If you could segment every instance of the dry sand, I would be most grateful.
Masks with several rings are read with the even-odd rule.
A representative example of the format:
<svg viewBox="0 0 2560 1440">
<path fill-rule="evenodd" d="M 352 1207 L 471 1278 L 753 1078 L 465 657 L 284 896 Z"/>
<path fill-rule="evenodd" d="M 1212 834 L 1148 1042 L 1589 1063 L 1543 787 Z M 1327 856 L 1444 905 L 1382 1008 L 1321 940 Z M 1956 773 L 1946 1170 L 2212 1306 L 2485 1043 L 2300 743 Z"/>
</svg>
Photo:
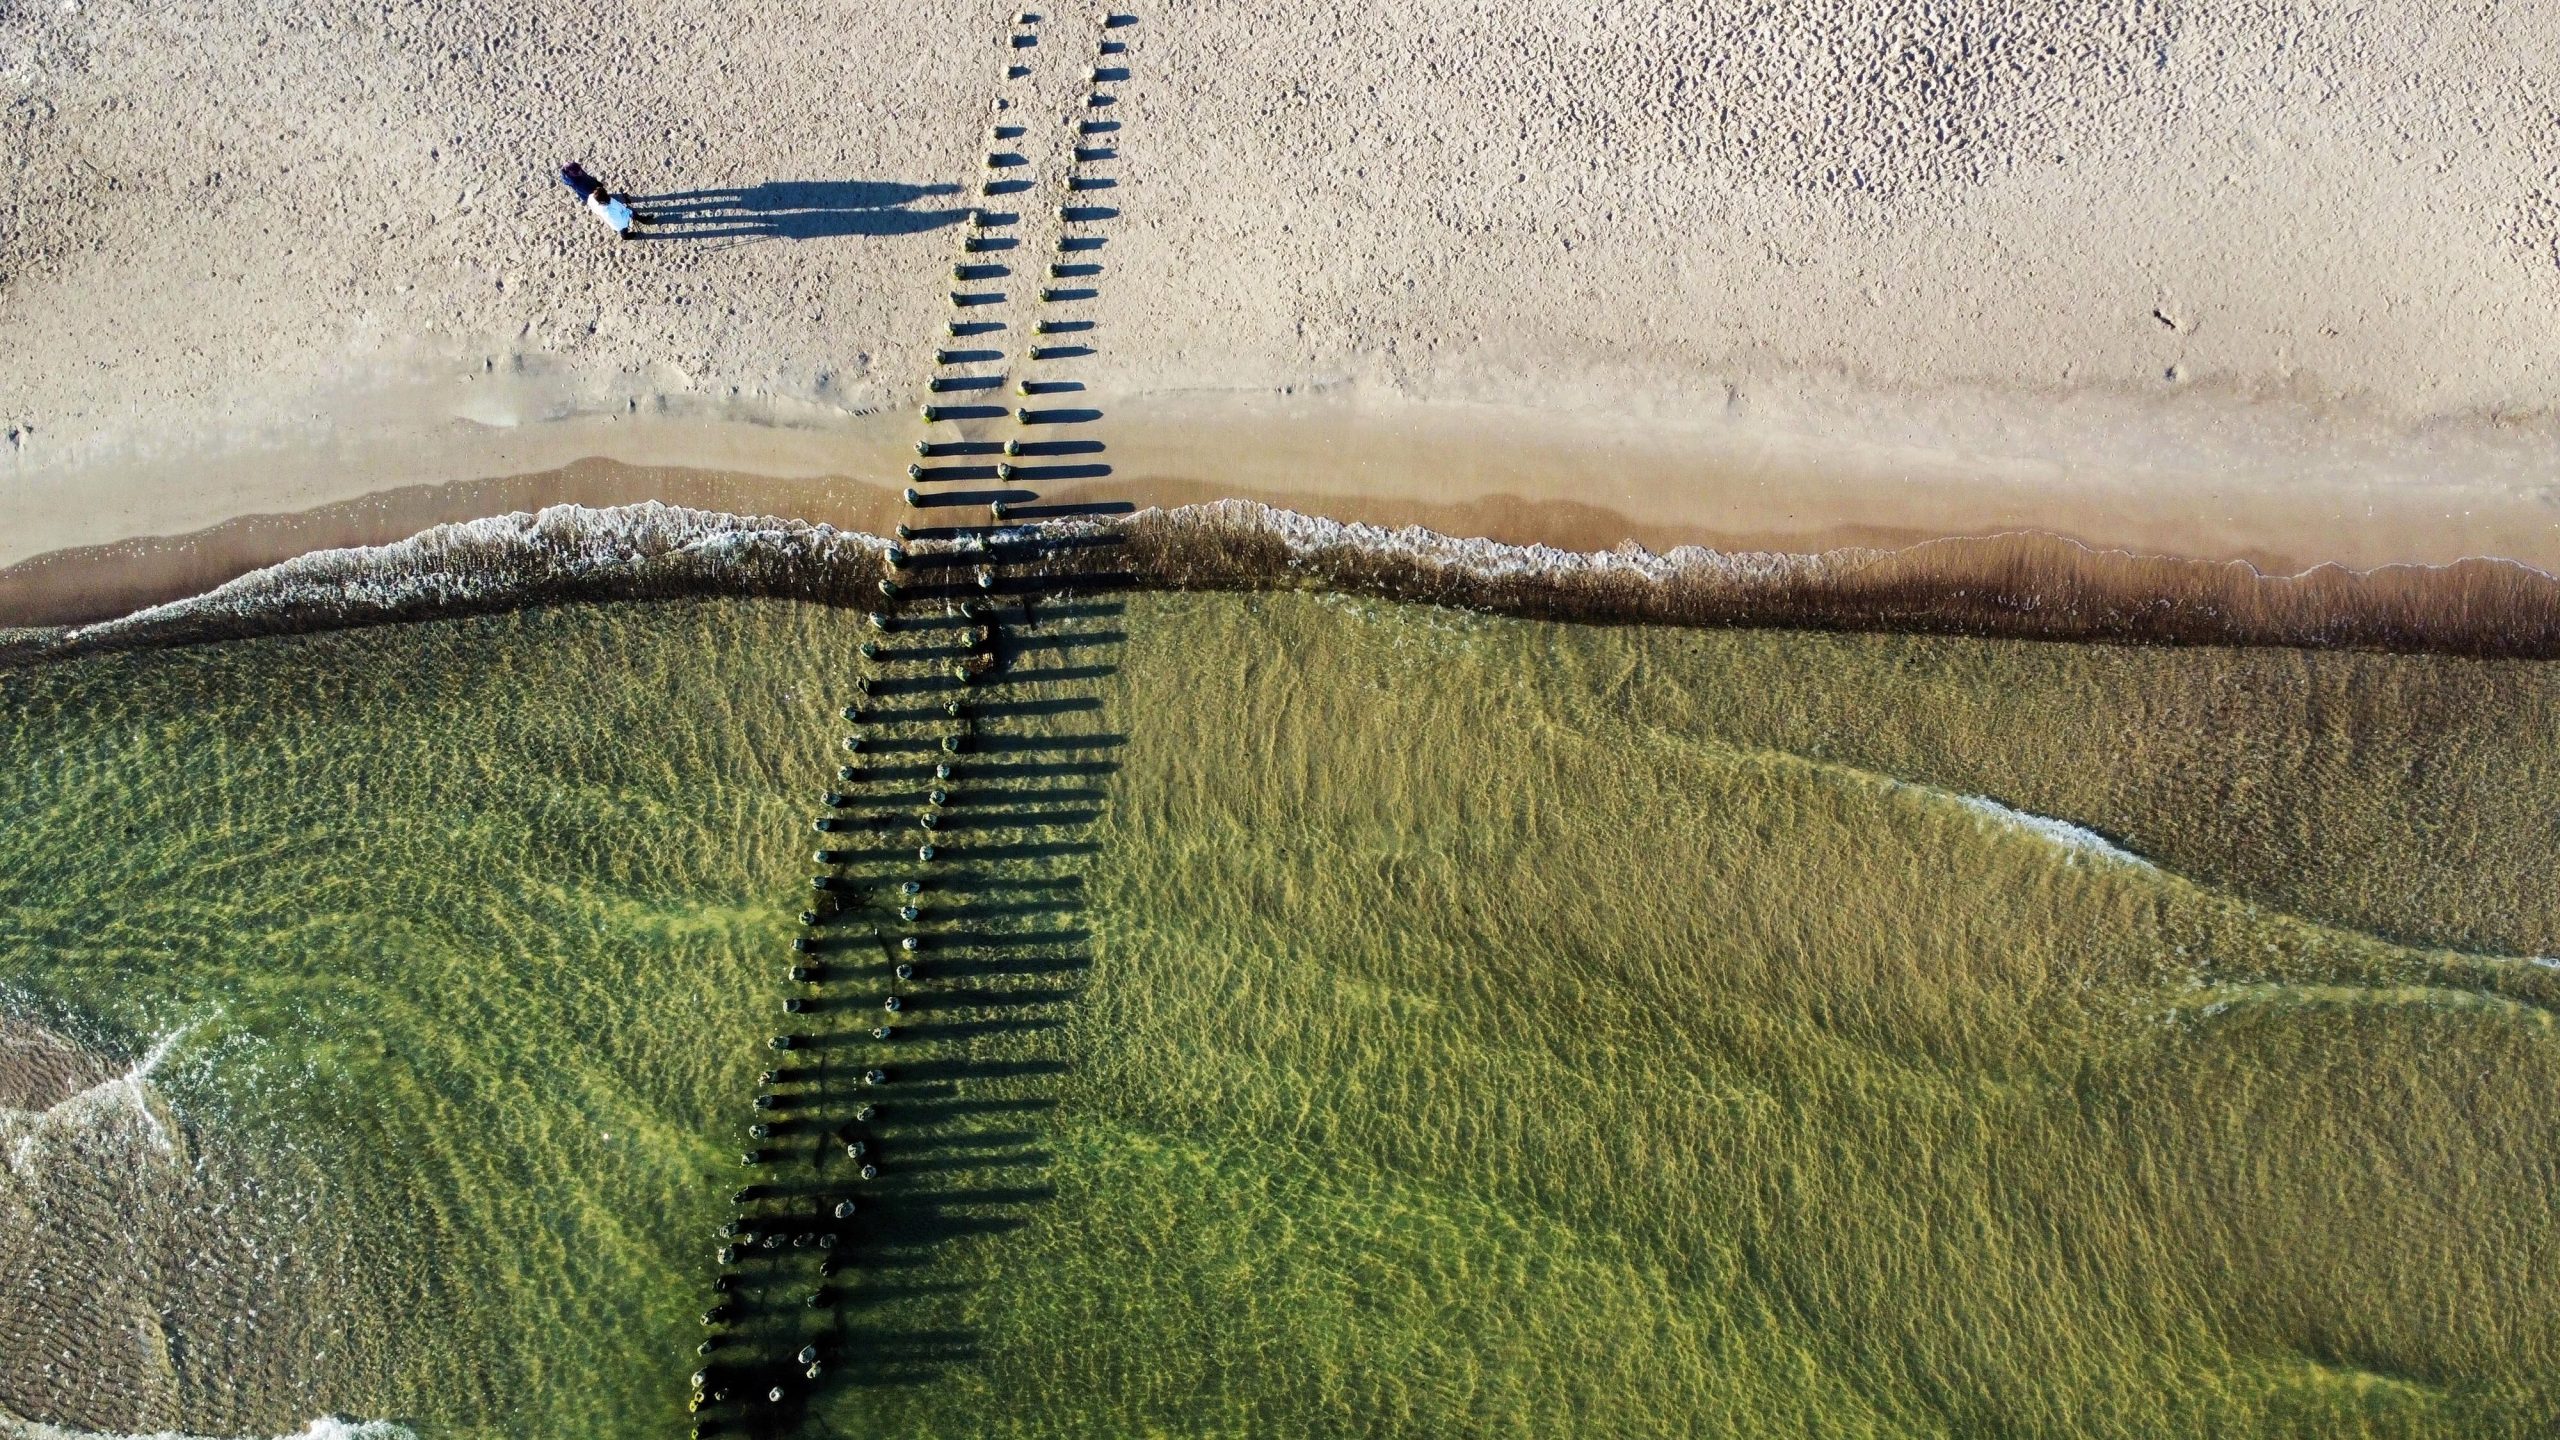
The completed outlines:
<svg viewBox="0 0 2560 1440">
<path fill-rule="evenodd" d="M 2560 571 L 2560 6 L 2547 3 L 2314 8 L 2127 0 L 2103 6 L 1844 0 L 1643 8 L 1519 0 L 1288 9 L 1202 0 L 1130 14 L 1102 351 L 1082 369 L 1108 416 L 1120 493 L 1179 499 L 1248 494 L 1347 519 L 1419 520 L 1511 540 L 1822 548 L 2012 530 L 2284 568 L 2501 555 Z M 977 175 L 1012 8 L 973 0 L 374 6 L 338 0 L 20 0 L 0 18 L 0 566 L 82 546 L 135 574 L 223 548 L 120 543 L 330 506 L 329 520 L 266 527 L 267 549 L 588 493 L 615 460 L 608 489 L 825 518 L 872 512 L 896 482 L 943 318 L 952 221 Z M 643 195 L 743 189 L 773 233 L 615 243 L 576 209 L 550 172 L 570 156 Z M 1098 8 L 1051 10 L 1039 66 L 1079 64 Z M 91 610 L 171 584 L 167 566 L 88 595 Z M 17 573 L 0 595 L 79 591 Z"/>
</svg>

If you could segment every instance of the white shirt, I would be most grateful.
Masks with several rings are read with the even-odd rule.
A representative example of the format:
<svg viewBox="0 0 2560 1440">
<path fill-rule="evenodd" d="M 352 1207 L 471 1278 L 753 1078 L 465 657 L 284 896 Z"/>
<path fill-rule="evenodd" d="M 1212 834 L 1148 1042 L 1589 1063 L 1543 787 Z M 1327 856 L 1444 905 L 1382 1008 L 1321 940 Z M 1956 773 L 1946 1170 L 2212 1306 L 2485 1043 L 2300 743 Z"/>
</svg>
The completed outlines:
<svg viewBox="0 0 2560 1440">
<path fill-rule="evenodd" d="M 626 204 L 599 191 L 588 197 L 587 208 L 607 227 L 617 232 L 627 231 L 634 221 L 633 210 Z"/>
</svg>

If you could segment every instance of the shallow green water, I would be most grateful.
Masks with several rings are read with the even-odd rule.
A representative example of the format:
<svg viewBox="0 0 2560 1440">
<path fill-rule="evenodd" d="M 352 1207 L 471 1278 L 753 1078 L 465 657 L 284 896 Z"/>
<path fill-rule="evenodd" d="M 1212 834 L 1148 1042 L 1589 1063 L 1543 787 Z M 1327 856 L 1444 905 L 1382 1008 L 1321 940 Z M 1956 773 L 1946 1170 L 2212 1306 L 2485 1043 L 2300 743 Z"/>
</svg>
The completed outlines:
<svg viewBox="0 0 2560 1440">
<path fill-rule="evenodd" d="M 1027 658 L 1062 670 L 1001 733 L 1082 736 L 1041 780 L 1072 826 L 995 864 L 1025 933 L 1056 932 L 1031 1021 L 970 1034 L 978 1112 L 889 1140 L 939 1220 L 843 1286 L 850 1330 L 915 1363 L 843 1366 L 811 1434 L 2536 1434 L 2559 1414 L 2555 971 L 2513 957 L 2560 953 L 2560 672 L 2545 666 L 2271 652 L 2140 651 L 1925 639 L 1567 627 L 1300 596 L 1146 596 Z M 0 960 L 20 1014 L 130 1054 L 184 1028 L 156 1083 L 290 1241 L 283 1297 L 222 1365 L 174 1359 L 182 1414 L 61 1418 L 292 1430 L 318 1410 L 397 1417 L 433 1435 L 677 1435 L 753 1083 L 774 1027 L 859 617 L 776 602 L 570 609 L 88 662 L 0 677 Z M 2155 866 L 2057 842 L 1960 796 L 2087 825 Z"/>
</svg>

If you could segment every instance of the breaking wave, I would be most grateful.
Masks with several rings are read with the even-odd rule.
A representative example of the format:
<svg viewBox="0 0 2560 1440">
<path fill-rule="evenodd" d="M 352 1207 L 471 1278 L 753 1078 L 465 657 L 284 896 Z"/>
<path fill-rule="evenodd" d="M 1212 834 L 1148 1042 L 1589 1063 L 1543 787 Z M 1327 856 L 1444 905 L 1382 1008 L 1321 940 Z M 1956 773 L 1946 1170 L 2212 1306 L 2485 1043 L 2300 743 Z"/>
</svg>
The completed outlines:
<svg viewBox="0 0 2560 1440">
<path fill-rule="evenodd" d="M 2542 658 L 2560 656 L 2560 578 L 2501 559 L 2268 576 L 2247 565 L 2137 556 L 2029 534 L 1933 541 L 1898 550 L 1844 549 L 1809 555 L 1680 547 L 1659 555 L 1634 546 L 1586 553 L 1333 521 L 1233 499 L 1104 519 L 1055 520 L 992 531 L 972 542 L 1014 569 L 1132 587 L 1219 589 L 1321 588 L 1503 612 L 1596 621 L 1914 631 L 2087 641 L 2328 646 Z M 0 663 L 459 615 L 561 601 L 739 594 L 861 604 L 883 578 L 889 539 L 801 521 L 723 514 L 649 502 L 601 509 L 567 505 L 436 527 L 394 544 L 312 552 L 189 597 L 95 624 L 0 632 Z"/>
<path fill-rule="evenodd" d="M 189 1044 L 192 1025 L 161 1035 L 129 1062 L 0 1011 L 0 1259 L 0 1440 L 172 1435 L 182 1420 L 248 1430 L 244 1417 L 320 1411 L 327 1377 L 309 1359 L 321 1348 L 325 1266 L 307 1254 L 308 1192 L 224 1124 L 207 1125 L 160 1088 L 163 1070 L 205 1061 Z M 406 1435 L 405 1431 L 324 1418 L 305 1428 L 305 1437 Z"/>
<path fill-rule="evenodd" d="M 9 1171 L 24 1181 L 40 1179 L 41 1152 L 51 1145 L 78 1145 L 103 1138 L 127 1141 L 165 1156 L 176 1149 L 170 1126 L 149 1081 L 171 1052 L 185 1039 L 190 1027 L 183 1027 L 161 1038 L 127 1071 L 92 1084 L 37 1111 L 0 1105 L 0 1143 Z"/>
<path fill-rule="evenodd" d="M 2120 847 L 2096 831 L 2071 822 L 2018 810 L 1977 794 L 1956 796 L 1959 803 L 1997 826 L 2022 831 L 2072 853 L 2148 869 L 2157 868 L 2150 860 Z"/>
</svg>

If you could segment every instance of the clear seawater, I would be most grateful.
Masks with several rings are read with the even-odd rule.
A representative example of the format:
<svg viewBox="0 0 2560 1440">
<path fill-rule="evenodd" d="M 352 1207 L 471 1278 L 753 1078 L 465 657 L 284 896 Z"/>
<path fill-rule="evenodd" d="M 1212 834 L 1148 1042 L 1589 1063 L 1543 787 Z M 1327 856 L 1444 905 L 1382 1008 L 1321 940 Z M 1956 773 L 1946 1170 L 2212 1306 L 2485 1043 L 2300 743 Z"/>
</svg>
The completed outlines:
<svg viewBox="0 0 2560 1440">
<path fill-rule="evenodd" d="M 2560 878 L 2560 666 L 2407 657 L 1579 626 L 1284 593 L 1134 596 L 1061 608 L 1028 635 L 961 771 L 951 840 L 969 879 L 933 897 L 981 946 L 929 974 L 878 1134 L 883 1166 L 824 1309 L 830 1371 L 769 1433 L 856 1435 L 2542 1435 L 2560 1418 L 2559 1086 Z M 102 1430 L 285 1434 L 319 1413 L 391 1419 L 427 1437 L 682 1435 L 712 1278 L 793 956 L 864 630 L 855 612 L 743 600 L 583 606 L 87 660 L 0 674 L 0 1006 L 139 1076 L 51 1110 L 0 1108 L 0 1410 Z M 825 939 L 845 1044 L 890 958 L 853 926 Z M 843 872 L 856 890 L 900 874 L 888 841 Z"/>
</svg>

